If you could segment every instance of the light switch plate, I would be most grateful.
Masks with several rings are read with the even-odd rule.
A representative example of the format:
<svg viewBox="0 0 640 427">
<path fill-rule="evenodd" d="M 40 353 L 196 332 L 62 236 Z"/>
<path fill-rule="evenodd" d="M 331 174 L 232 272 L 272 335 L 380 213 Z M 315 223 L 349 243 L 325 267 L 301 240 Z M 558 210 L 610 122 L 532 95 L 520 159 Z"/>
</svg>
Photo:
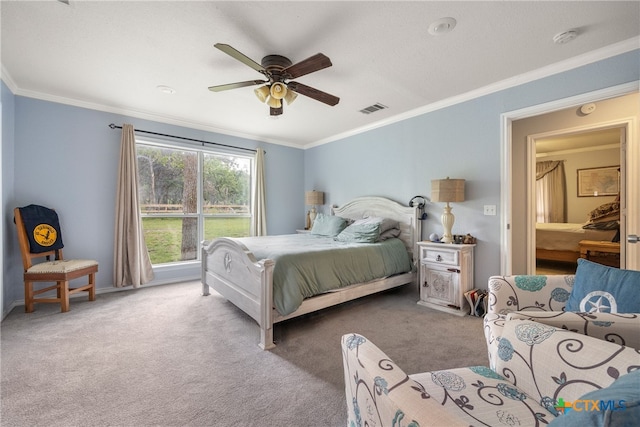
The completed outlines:
<svg viewBox="0 0 640 427">
<path fill-rule="evenodd" d="M 484 205 L 484 215 L 495 216 L 496 214 L 496 205 Z"/>
</svg>

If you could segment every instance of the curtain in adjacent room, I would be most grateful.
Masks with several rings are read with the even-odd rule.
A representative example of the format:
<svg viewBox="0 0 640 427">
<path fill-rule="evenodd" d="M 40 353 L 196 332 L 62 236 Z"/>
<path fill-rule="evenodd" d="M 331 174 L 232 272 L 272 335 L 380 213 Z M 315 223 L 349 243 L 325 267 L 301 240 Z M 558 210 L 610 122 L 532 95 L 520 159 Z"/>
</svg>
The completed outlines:
<svg viewBox="0 0 640 427">
<path fill-rule="evenodd" d="M 256 150 L 255 163 L 255 184 L 252 207 L 253 211 L 252 213 L 251 234 L 253 236 L 263 236 L 267 235 L 266 210 L 266 187 L 264 173 L 264 150 L 259 148 Z"/>
<path fill-rule="evenodd" d="M 563 161 L 542 161 L 536 163 L 536 221 L 539 223 L 565 223 L 567 219 L 566 210 L 566 181 Z"/>
<path fill-rule="evenodd" d="M 114 252 L 114 283 L 115 287 L 133 286 L 135 288 L 152 280 L 154 276 L 150 259 L 144 237 L 138 197 L 137 166 L 137 161 L 134 128 L 129 124 L 123 124 L 122 131 L 116 201 L 115 239 Z"/>
</svg>

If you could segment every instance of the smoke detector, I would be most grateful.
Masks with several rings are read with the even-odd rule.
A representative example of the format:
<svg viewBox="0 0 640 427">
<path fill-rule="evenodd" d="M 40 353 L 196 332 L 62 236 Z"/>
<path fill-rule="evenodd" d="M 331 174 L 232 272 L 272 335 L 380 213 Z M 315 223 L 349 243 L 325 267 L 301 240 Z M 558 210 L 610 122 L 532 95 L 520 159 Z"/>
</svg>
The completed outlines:
<svg viewBox="0 0 640 427">
<path fill-rule="evenodd" d="M 576 38 L 578 34 L 577 30 L 569 30 L 556 34 L 553 38 L 553 42 L 557 44 L 564 44 L 569 42 Z"/>
</svg>

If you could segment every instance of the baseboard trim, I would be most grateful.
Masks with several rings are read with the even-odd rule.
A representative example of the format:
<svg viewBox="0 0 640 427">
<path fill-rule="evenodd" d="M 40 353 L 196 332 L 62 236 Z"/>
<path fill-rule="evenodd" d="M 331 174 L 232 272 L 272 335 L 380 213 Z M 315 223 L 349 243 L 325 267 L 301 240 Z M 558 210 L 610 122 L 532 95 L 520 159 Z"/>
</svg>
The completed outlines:
<svg viewBox="0 0 640 427">
<path fill-rule="evenodd" d="M 96 295 L 106 294 L 116 292 L 130 291 L 145 288 L 160 286 L 193 281 L 200 281 L 200 275 L 194 275 L 196 276 L 182 278 L 179 280 L 165 280 L 143 285 L 137 288 L 130 286 L 122 287 L 118 288 L 114 287 L 106 287 L 96 288 Z M 24 299 L 17 300 L 14 300 L 9 306 L 7 310 L 2 312 L 2 320 L 3 320 L 17 307 L 26 305 Z M 70 300 L 78 298 L 86 298 L 86 293 L 78 293 L 70 296 Z M 199 293 L 200 287 L 197 288 Z"/>
</svg>

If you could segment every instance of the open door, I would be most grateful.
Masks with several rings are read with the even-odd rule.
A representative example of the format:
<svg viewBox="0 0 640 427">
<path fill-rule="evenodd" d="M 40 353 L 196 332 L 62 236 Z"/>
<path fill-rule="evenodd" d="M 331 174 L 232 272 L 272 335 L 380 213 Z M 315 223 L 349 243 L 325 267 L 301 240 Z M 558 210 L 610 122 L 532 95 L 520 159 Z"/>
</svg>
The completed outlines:
<svg viewBox="0 0 640 427">
<path fill-rule="evenodd" d="M 640 243 L 635 243 L 640 233 L 640 145 L 638 122 L 640 115 L 640 98 L 637 81 L 595 92 L 502 114 L 502 134 L 501 211 L 502 230 L 501 237 L 501 274 L 535 274 L 535 224 L 532 220 L 531 208 L 533 197 L 530 180 L 530 174 L 535 163 L 535 150 L 530 147 L 529 136 L 548 134 L 568 129 L 578 132 L 594 128 L 621 128 L 620 139 L 621 192 L 625 195 L 621 210 L 621 226 L 625 233 L 619 236 L 624 259 L 623 264 L 627 269 L 640 270 Z M 597 108 L 589 114 L 581 114 L 581 106 L 594 102 Z"/>
<path fill-rule="evenodd" d="M 619 199 L 621 207 L 625 205 L 626 195 L 623 185 L 626 166 L 624 150 L 626 143 L 626 126 L 608 123 L 591 125 L 576 129 L 561 129 L 527 137 L 528 147 L 529 171 L 527 183 L 529 195 L 527 212 L 529 250 L 528 254 L 527 271 L 533 274 L 570 274 L 575 272 L 576 261 L 580 256 L 579 241 L 600 242 L 597 247 L 610 253 L 601 253 L 600 262 L 625 269 L 625 243 L 616 244 L 611 241 L 626 235 L 626 222 L 621 209 L 609 215 L 596 224 L 591 224 L 593 229 L 583 229 L 588 213 L 602 206 L 610 207 Z M 537 182 L 536 169 L 538 164 L 554 165 L 555 172 L 561 169 L 563 173 L 563 186 L 554 191 L 557 208 L 564 215 L 556 215 L 553 221 L 544 218 L 544 208 L 541 204 L 541 181 L 551 176 L 553 171 Z M 581 185 L 580 176 L 589 175 L 594 171 L 606 171 L 604 178 L 609 186 L 604 194 L 585 192 Z"/>
</svg>

